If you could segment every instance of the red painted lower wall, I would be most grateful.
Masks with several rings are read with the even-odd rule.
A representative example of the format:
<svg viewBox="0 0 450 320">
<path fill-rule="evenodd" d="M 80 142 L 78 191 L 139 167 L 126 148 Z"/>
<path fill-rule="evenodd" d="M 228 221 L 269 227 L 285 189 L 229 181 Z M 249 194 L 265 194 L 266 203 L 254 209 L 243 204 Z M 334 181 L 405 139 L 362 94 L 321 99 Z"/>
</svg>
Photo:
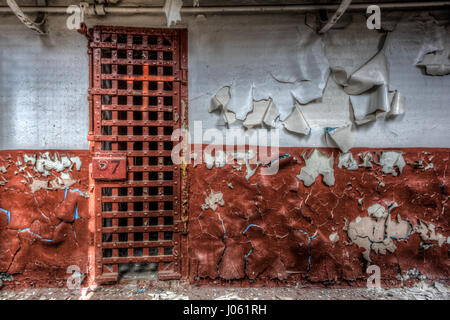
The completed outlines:
<svg viewBox="0 0 450 320">
<path fill-rule="evenodd" d="M 189 230 L 188 234 L 189 270 L 191 281 L 201 284 L 254 285 L 286 284 L 296 281 L 313 283 L 345 285 L 364 285 L 369 275 L 365 272 L 369 264 L 362 254 L 365 250 L 349 238 L 348 227 L 355 228 L 351 223 L 366 218 L 364 222 L 381 228 L 381 243 L 371 243 L 369 258 L 371 263 L 380 267 L 382 283 L 388 286 L 400 285 L 400 274 L 406 282 L 423 273 L 427 278 L 449 281 L 449 205 L 448 197 L 450 184 L 448 176 L 449 149 L 401 149 L 406 165 L 401 173 L 396 176 L 383 174 L 381 166 L 375 163 L 383 150 L 367 149 L 352 149 L 353 157 L 361 162 L 357 154 L 371 152 L 374 157 L 373 169 L 361 167 L 354 171 L 338 167 L 339 152 L 335 149 L 320 149 L 329 155 L 334 154 L 334 171 L 335 183 L 331 187 L 324 184 L 320 175 L 309 188 L 297 176 L 305 165 L 302 153 L 307 159 L 313 148 L 285 148 L 280 150 L 280 154 L 289 153 L 290 157 L 281 160 L 278 173 L 274 175 L 260 175 L 260 168 L 247 182 L 245 164 L 240 172 L 235 162 L 220 168 L 207 169 L 205 164 L 189 165 Z M 412 228 L 402 240 L 387 231 L 385 223 L 375 223 L 375 218 L 369 218 L 367 209 L 378 203 L 389 211 L 387 218 L 397 223 L 397 214 L 404 222 L 398 225 Z M 223 207 L 218 202 L 216 211 L 203 205 L 212 190 L 223 194 Z M 362 224 L 358 226 L 358 241 L 364 241 L 365 232 L 370 233 L 376 230 L 365 230 Z M 374 248 L 385 248 L 384 242 L 395 245 L 393 252 Z M 428 226 L 431 230 L 424 230 L 423 226 Z M 399 207 L 392 206 L 395 201 Z"/>
<path fill-rule="evenodd" d="M 369 263 L 380 267 L 382 281 L 385 286 L 401 285 L 400 274 L 406 283 L 421 274 L 428 278 L 449 282 L 449 184 L 448 175 L 449 149 L 401 149 L 406 165 L 400 175 L 383 174 L 382 167 L 377 163 L 382 150 L 368 149 L 352 149 L 353 156 L 361 164 L 358 154 L 370 152 L 374 157 L 373 168 L 362 167 L 354 171 L 338 167 L 338 151 L 334 149 L 320 149 L 329 155 L 334 154 L 334 186 L 324 185 L 321 175 L 308 188 L 296 176 L 305 165 L 302 153 L 307 159 L 313 148 L 283 148 L 279 153 L 291 155 L 280 161 L 279 171 L 274 175 L 261 175 L 261 166 L 247 182 L 245 164 L 230 163 L 221 168 L 206 169 L 205 163 L 188 167 L 189 185 L 189 212 L 187 254 L 189 280 L 194 283 L 220 285 L 283 285 L 298 282 L 333 285 L 364 285 L 368 276 L 366 269 L 369 264 L 361 241 L 368 232 L 374 234 L 376 230 L 367 230 L 367 225 L 355 223 L 360 220 L 381 230 L 381 242 L 370 243 Z M 89 151 L 50 151 L 47 164 L 26 162 L 23 155 L 36 155 L 36 162 L 46 151 L 0 151 L 0 275 L 4 286 L 66 286 L 67 268 L 72 265 L 78 266 L 83 273 L 88 273 L 89 248 L 94 242 L 89 228 L 88 189 Z M 384 221 L 407 222 L 411 229 L 405 237 L 399 238 L 388 232 L 386 223 L 375 223 L 375 217 L 369 217 L 368 209 L 376 203 L 387 209 L 389 216 Z M 78 156 L 81 162 L 80 170 L 61 161 L 64 154 L 70 157 Z M 205 200 L 212 192 L 222 192 L 223 204 L 219 197 L 205 206 Z M 62 164 L 64 168 L 49 169 L 46 176 L 45 166 Z M 58 177 L 68 178 L 70 174 L 70 181 L 59 181 Z"/>
<path fill-rule="evenodd" d="M 89 151 L 62 151 L 50 150 L 47 158 L 44 151 L 27 150 L 23 151 L 0 151 L 0 271 L 4 287 L 21 286 L 66 286 L 67 268 L 72 265 L 77 265 L 84 274 L 88 272 L 88 247 L 91 236 L 88 227 L 89 216 L 88 203 L 88 185 Z M 79 166 L 71 161 L 69 157 L 78 157 L 80 161 Z M 35 157 L 34 164 L 32 159 L 25 163 L 24 155 Z M 63 158 L 65 154 L 69 160 Z M 54 164 L 58 168 L 51 168 Z"/>
</svg>

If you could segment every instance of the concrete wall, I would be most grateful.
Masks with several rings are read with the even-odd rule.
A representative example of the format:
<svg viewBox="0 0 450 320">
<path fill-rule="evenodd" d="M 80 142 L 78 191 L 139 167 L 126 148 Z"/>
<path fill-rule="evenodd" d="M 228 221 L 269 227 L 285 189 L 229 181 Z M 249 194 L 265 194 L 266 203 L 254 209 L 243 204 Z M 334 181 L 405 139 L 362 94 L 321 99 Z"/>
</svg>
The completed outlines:
<svg viewBox="0 0 450 320">
<path fill-rule="evenodd" d="M 366 29 L 364 20 L 355 15 L 353 23 L 342 29 L 331 31 L 319 39 L 303 24 L 304 15 L 186 18 L 181 26 L 189 28 L 189 119 L 192 126 L 195 120 L 203 120 L 203 129 L 226 127 L 218 125 L 219 115 L 207 112 L 212 96 L 224 85 L 233 85 L 234 109 L 240 118 L 245 117 L 240 104 L 253 85 L 253 98 L 273 97 L 283 119 L 291 112 L 294 102 L 290 92 L 297 83 L 315 72 L 316 53 L 331 66 L 342 66 L 349 74 L 361 66 L 383 46 L 390 65 L 390 88 L 399 90 L 407 99 L 406 115 L 387 121 L 382 119 L 357 129 L 357 145 L 365 148 L 351 150 L 357 167 L 351 170 L 338 165 L 339 157 L 336 149 L 323 149 L 322 158 L 315 161 L 329 171 L 320 173 L 334 176 L 332 185 L 319 176 L 310 186 L 296 176 L 308 167 L 307 157 L 318 152 L 309 147 L 327 146 L 323 128 L 340 126 L 350 122 L 349 96 L 329 77 L 323 98 L 301 107 L 313 131 L 306 137 L 290 134 L 281 127 L 281 152 L 290 154 L 280 161 L 279 173 L 263 176 L 261 166 L 232 163 L 210 170 L 203 164 L 189 168 L 189 241 L 188 272 L 191 281 L 250 284 L 272 282 L 281 283 L 302 280 L 325 283 L 365 283 L 365 268 L 369 262 L 380 266 L 387 285 L 396 285 L 408 278 L 409 270 L 414 269 L 432 279 L 449 279 L 448 251 L 448 172 L 449 149 L 448 134 L 450 76 L 434 77 L 425 75 L 413 64 L 426 39 L 414 21 L 403 20 L 384 42 L 383 34 Z M 79 265 L 86 273 L 92 234 L 92 220 L 85 195 L 88 191 L 88 71 L 87 40 L 76 32 L 67 30 L 65 16 L 50 16 L 48 37 L 37 37 L 13 16 L 1 16 L 0 29 L 0 105 L 2 112 L 0 127 L 0 149 L 7 150 L 0 153 L 1 186 L 0 205 L 0 239 L 0 273 L 13 273 L 15 278 L 48 285 L 53 280 L 64 286 L 67 265 Z M 43 157 L 46 149 L 57 149 L 59 155 L 79 156 L 83 164 L 80 171 L 64 167 L 64 176 L 75 180 L 66 185 L 61 172 L 41 176 L 24 158 L 25 153 Z M 90 27 L 96 24 L 130 26 L 163 27 L 166 19 L 142 16 L 116 17 L 86 21 Z M 386 170 L 382 157 L 388 146 L 401 150 L 406 164 L 395 159 Z M 302 44 L 311 37 L 321 49 L 309 56 Z M 375 157 L 369 166 L 363 159 L 369 152 Z M 221 192 L 224 202 L 214 200 L 214 193 Z M 238 121 L 233 128 L 240 130 L 243 124 Z M 253 169 L 255 174 L 246 179 L 246 174 Z"/>
<path fill-rule="evenodd" d="M 12 15 L 1 16 L 0 29 L 0 105 L 2 112 L 1 122 L 0 149 L 87 149 L 88 113 L 87 91 L 88 87 L 88 57 L 86 53 L 87 40 L 76 32 L 67 30 L 65 16 L 49 16 L 49 37 L 39 37 L 26 28 Z M 205 18 L 186 17 L 180 27 L 189 27 L 189 121 L 204 120 L 203 129 L 212 128 L 226 129 L 217 125 L 220 115 L 207 113 L 211 98 L 220 88 L 233 82 L 233 93 L 240 99 L 246 92 L 248 85 L 254 84 L 254 98 L 274 97 L 283 120 L 291 111 L 295 102 L 290 93 L 293 84 L 269 81 L 263 76 L 275 71 L 280 77 L 293 75 L 292 69 L 306 67 L 298 57 L 303 49 L 297 45 L 311 33 L 304 23 L 304 15 L 284 15 L 280 16 L 210 16 Z M 414 28 L 417 22 L 404 20 L 390 35 L 385 47 L 390 65 L 391 89 L 397 89 L 407 98 L 407 113 L 394 121 L 380 121 L 357 128 L 356 147 L 450 147 L 446 128 L 450 117 L 448 106 L 450 99 L 450 76 L 436 77 L 424 75 L 422 70 L 414 65 L 414 59 L 420 50 L 421 40 Z M 280 146 L 327 146 L 322 128 L 340 126 L 350 122 L 348 95 L 329 77 L 322 99 L 303 106 L 302 110 L 312 129 L 311 135 L 304 137 L 289 133 L 278 123 L 281 129 Z M 354 16 L 354 22 L 344 29 L 332 30 L 322 37 L 325 53 L 331 66 L 339 65 L 353 71 L 370 59 L 383 44 L 383 34 L 368 30 L 362 17 Z M 101 24 L 130 26 L 165 27 L 165 18 L 141 16 L 125 17 L 110 16 L 102 19 L 88 19 L 88 25 Z M 235 129 L 243 128 L 238 121 Z"/>
<path fill-rule="evenodd" d="M 87 137 L 89 125 L 88 121 L 89 115 L 87 95 L 89 83 L 88 71 L 87 41 L 75 33 L 68 30 L 63 23 L 62 18 L 56 21 L 50 18 L 50 37 L 39 37 L 21 24 L 14 15 L 1 16 L 0 29 L 0 106 L 2 110 L 0 136 L 0 149 L 88 149 Z"/>
</svg>

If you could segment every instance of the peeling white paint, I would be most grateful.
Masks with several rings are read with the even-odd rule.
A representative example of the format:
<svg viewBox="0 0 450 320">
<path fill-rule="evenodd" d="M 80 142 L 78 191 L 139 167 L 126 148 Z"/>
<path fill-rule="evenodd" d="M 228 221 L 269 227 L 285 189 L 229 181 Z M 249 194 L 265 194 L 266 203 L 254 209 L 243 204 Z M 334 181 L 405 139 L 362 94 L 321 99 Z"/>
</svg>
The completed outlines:
<svg viewBox="0 0 450 320">
<path fill-rule="evenodd" d="M 342 153 L 339 155 L 339 159 L 338 168 L 342 168 L 343 167 L 347 169 L 348 170 L 358 170 L 359 167 L 357 162 L 353 157 L 353 156 L 351 152 L 346 152 L 348 153 Z"/>
<path fill-rule="evenodd" d="M 328 136 L 334 141 L 341 151 L 345 153 L 349 151 L 353 146 L 355 142 L 356 136 L 351 124 L 347 125 L 339 128 L 333 129 L 327 131 Z"/>
<path fill-rule="evenodd" d="M 227 161 L 227 157 L 224 151 L 218 150 L 217 152 L 216 150 L 215 162 L 215 166 L 216 168 L 220 168 L 224 167 Z"/>
<path fill-rule="evenodd" d="M 296 105 L 293 110 L 291 114 L 288 117 L 283 123 L 284 127 L 289 131 L 300 134 L 305 135 L 309 135 L 311 130 L 311 129 L 306 120 L 303 114 L 300 109 L 300 106 Z"/>
<path fill-rule="evenodd" d="M 391 151 L 386 151 L 381 153 L 381 155 L 379 164 L 383 167 L 382 172 L 386 174 L 392 174 L 393 176 L 397 176 L 397 172 L 394 167 L 397 167 L 401 175 L 403 169 L 406 164 L 403 158 L 402 153 L 403 152 Z"/>
<path fill-rule="evenodd" d="M 225 203 L 223 199 L 223 194 L 220 192 L 214 192 L 214 190 L 211 190 L 209 196 L 205 198 L 205 203 L 201 206 L 202 210 L 205 210 L 210 209 L 214 211 L 217 209 L 218 205 L 223 206 L 224 206 Z"/>
<path fill-rule="evenodd" d="M 214 164 L 214 158 L 209 152 L 208 154 L 205 150 L 204 155 L 204 159 L 207 169 L 212 169 L 212 168 Z"/>
<path fill-rule="evenodd" d="M 167 21 L 167 27 L 171 27 L 172 24 L 176 24 L 179 21 L 181 21 L 181 15 L 180 13 L 183 2 L 182 0 L 165 0 L 165 4 L 163 9 L 165 13 Z"/>
<path fill-rule="evenodd" d="M 197 160 L 198 156 L 197 153 L 191 153 L 189 157 L 191 160 L 195 160 L 193 162 L 193 167 L 195 168 L 197 165 Z"/>
<path fill-rule="evenodd" d="M 254 101 L 253 104 L 253 110 L 249 113 L 248 113 L 246 118 L 242 125 L 247 128 L 251 128 L 262 125 L 263 123 L 270 127 L 275 128 L 275 121 L 277 117 L 278 119 L 279 114 L 271 98 L 266 100 Z"/>
<path fill-rule="evenodd" d="M 246 174 L 245 179 L 248 181 L 256 172 L 258 168 L 261 164 L 259 161 L 256 164 L 255 168 L 252 169 L 250 164 L 247 158 L 245 158 L 244 161 L 245 161 L 246 169 Z"/>
<path fill-rule="evenodd" d="M 29 155 L 25 154 L 24 157 L 24 162 L 27 166 L 29 164 L 31 165 L 35 165 L 36 161 L 36 154 Z"/>
<path fill-rule="evenodd" d="M 361 158 L 362 162 L 362 163 L 359 164 L 360 167 L 371 168 L 373 167 L 372 161 L 374 161 L 372 154 L 369 152 L 368 152 L 364 154 L 360 153 L 357 155 Z"/>
<path fill-rule="evenodd" d="M 360 95 L 373 88 L 384 85 L 388 85 L 389 81 L 389 76 L 388 63 L 385 55 L 382 50 L 371 59 L 359 69 L 352 74 L 348 79 L 344 85 L 344 90 L 347 94 L 352 95 Z"/>
<path fill-rule="evenodd" d="M 330 158 L 325 154 L 317 149 L 315 149 L 307 160 L 304 153 L 302 156 L 306 163 L 305 167 L 301 168 L 300 174 L 295 177 L 304 182 L 305 186 L 309 186 L 313 184 L 319 174 L 323 176 L 323 181 L 326 185 L 330 186 L 334 185 L 335 180 L 334 175 L 334 168 L 333 170 L 334 163 L 333 154 Z"/>
<path fill-rule="evenodd" d="M 388 112 L 387 117 L 391 117 L 404 114 L 406 111 L 406 98 L 397 91 L 395 91 L 390 107 L 390 111 Z"/>
<path fill-rule="evenodd" d="M 208 110 L 210 113 L 217 110 L 221 112 L 223 120 L 227 125 L 234 123 L 236 121 L 236 117 L 235 113 L 228 110 L 227 106 L 231 98 L 230 86 L 224 86 L 217 92 L 215 96 L 211 99 L 211 103 Z"/>
<path fill-rule="evenodd" d="M 81 159 L 77 156 L 73 156 L 75 157 L 70 157 L 70 161 L 72 162 L 72 165 L 75 164 L 77 172 L 78 171 L 80 171 L 82 164 Z M 72 168 L 72 167 L 73 166 L 69 167 Z"/>
</svg>

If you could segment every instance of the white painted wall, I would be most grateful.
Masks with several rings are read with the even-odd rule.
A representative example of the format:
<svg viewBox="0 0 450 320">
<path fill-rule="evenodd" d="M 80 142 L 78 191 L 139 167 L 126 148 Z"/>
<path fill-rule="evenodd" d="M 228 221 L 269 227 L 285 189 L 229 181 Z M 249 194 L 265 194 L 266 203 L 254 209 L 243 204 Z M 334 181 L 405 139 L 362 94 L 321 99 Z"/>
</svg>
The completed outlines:
<svg viewBox="0 0 450 320">
<path fill-rule="evenodd" d="M 88 115 L 88 69 L 87 40 L 77 33 L 66 29 L 64 16 L 49 16 L 49 37 L 39 37 L 26 28 L 12 15 L 0 15 L 0 149 L 87 149 Z M 226 129 L 222 126 L 216 126 L 220 115 L 207 113 L 211 97 L 233 77 L 236 88 L 245 91 L 245 84 L 255 83 L 254 94 L 261 98 L 264 94 L 277 96 L 277 106 L 286 117 L 294 104 L 290 92 L 292 85 L 260 80 L 270 71 L 275 71 L 282 75 L 294 73 L 292 67 L 305 68 L 296 62 L 297 42 L 307 34 L 303 15 L 281 15 L 277 16 L 210 16 L 205 19 L 184 18 L 182 26 L 189 28 L 189 117 L 191 124 L 196 120 L 203 120 L 203 129 L 212 128 Z M 374 123 L 358 127 L 356 145 L 363 147 L 450 147 L 447 130 L 450 119 L 450 76 L 438 77 L 426 76 L 412 63 L 421 44 L 412 26 L 415 22 L 402 22 L 389 37 L 389 53 L 391 88 L 399 90 L 407 98 L 407 111 L 404 116 L 390 121 L 380 120 Z M 312 129 L 311 135 L 304 137 L 289 133 L 281 127 L 281 146 L 326 146 L 322 128 L 340 126 L 350 121 L 348 97 L 330 76 L 322 100 L 301 107 Z M 366 29 L 364 20 L 355 16 L 352 24 L 344 29 L 329 31 L 323 38 L 326 56 L 332 66 L 340 65 L 351 71 L 356 69 L 377 52 L 382 34 Z M 151 27 L 164 27 L 166 19 L 144 16 L 122 17 L 111 16 L 96 20 L 90 19 L 86 22 L 90 27 L 95 24 Z M 258 66 L 261 57 L 273 64 L 269 68 L 267 63 Z M 300 35 L 292 33 L 301 29 Z M 285 59 L 291 60 L 283 65 Z"/>
</svg>

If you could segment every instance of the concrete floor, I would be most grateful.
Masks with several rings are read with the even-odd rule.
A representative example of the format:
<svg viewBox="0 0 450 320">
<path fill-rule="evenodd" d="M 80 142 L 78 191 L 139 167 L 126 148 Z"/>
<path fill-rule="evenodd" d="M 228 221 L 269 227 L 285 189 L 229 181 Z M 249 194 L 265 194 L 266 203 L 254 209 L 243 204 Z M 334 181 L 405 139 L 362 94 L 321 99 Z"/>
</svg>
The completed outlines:
<svg viewBox="0 0 450 320">
<path fill-rule="evenodd" d="M 215 300 L 349 300 L 450 300 L 450 287 L 437 282 L 418 282 L 412 287 L 385 289 L 352 288 L 338 289 L 332 288 L 298 287 L 258 288 L 245 288 L 199 287 L 174 281 L 161 282 L 136 280 L 112 286 L 107 286 L 78 290 L 71 290 L 64 288 L 42 288 L 15 290 L 0 290 L 0 300 Z"/>
</svg>

